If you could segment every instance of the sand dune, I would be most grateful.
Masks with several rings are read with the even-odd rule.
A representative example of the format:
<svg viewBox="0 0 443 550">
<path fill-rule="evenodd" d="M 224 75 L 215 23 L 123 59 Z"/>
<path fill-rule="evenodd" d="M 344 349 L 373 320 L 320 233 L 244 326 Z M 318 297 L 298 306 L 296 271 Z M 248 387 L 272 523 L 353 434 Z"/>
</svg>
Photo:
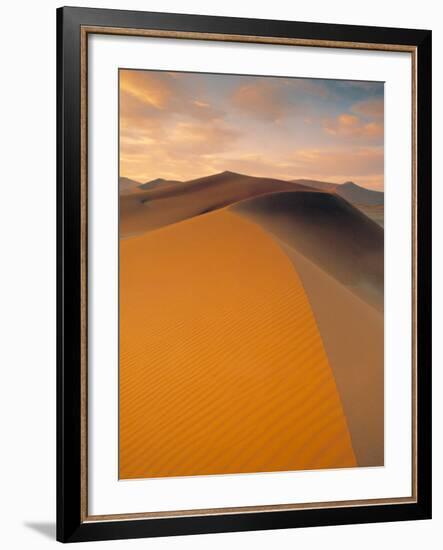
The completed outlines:
<svg viewBox="0 0 443 550">
<path fill-rule="evenodd" d="M 342 184 L 303 179 L 299 179 L 297 180 L 292 180 L 293 182 L 327 192 L 335 193 L 354 205 L 371 206 L 380 205 L 384 205 L 384 193 L 362 187 L 352 182 L 346 182 Z"/>
<path fill-rule="evenodd" d="M 124 237 L 135 235 L 212 211 L 245 199 L 277 191 L 311 191 L 313 190 L 295 183 L 267 178 L 260 178 L 226 172 L 186 182 L 161 185 L 133 194 L 120 196 L 120 235 Z"/>
<path fill-rule="evenodd" d="M 384 227 L 384 205 L 370 205 L 354 204 L 354 206 L 375 222 L 382 227 Z"/>
<path fill-rule="evenodd" d="M 244 217 L 244 212 L 260 213 L 260 204 L 252 208 L 243 206 L 239 215 L 223 209 L 121 241 L 120 314 L 120 478 L 131 478 L 349 467 L 357 464 L 335 378 L 327 357 L 310 302 L 297 270 L 272 236 Z M 317 277 L 316 286 L 327 285 Z M 306 275 L 309 269 L 303 266 L 299 268 Z"/>
<path fill-rule="evenodd" d="M 155 179 L 139 185 L 139 189 L 144 190 L 153 189 L 159 187 L 161 187 L 173 184 L 181 183 L 183 183 L 177 180 L 168 180 L 161 178 L 157 178 Z"/>
<path fill-rule="evenodd" d="M 120 197 L 120 317 L 120 478 L 133 478 L 217 474 L 383 465 L 383 229 L 366 216 L 367 211 L 377 216 L 383 204 L 353 206 L 326 182 L 315 191 L 305 179 L 302 184 L 225 172 L 188 182 L 170 182 L 159 179 L 142 185 L 128 180 Z"/>
<path fill-rule="evenodd" d="M 353 204 L 359 204 L 367 206 L 380 205 L 384 205 L 384 193 L 372 190 L 366 189 L 357 185 L 352 182 L 347 182 L 336 188 L 336 193 Z"/>
<path fill-rule="evenodd" d="M 282 192 L 247 200 L 232 206 L 233 211 L 243 215 L 260 225 L 281 241 L 302 254 L 366 302 L 382 311 L 383 307 L 384 259 L 384 230 L 343 199 L 333 194 L 316 192 L 292 193 Z"/>
<path fill-rule="evenodd" d="M 333 371 L 351 435 L 353 447 L 359 466 L 382 466 L 384 461 L 384 351 L 383 316 L 294 249 L 280 242 L 279 244 L 288 256 L 301 279 L 311 305 L 328 358 Z"/>
<path fill-rule="evenodd" d="M 120 196 L 123 195 L 131 194 L 139 191 L 139 189 L 140 183 L 134 180 L 124 177 L 120 177 L 119 180 L 119 192 Z"/>
<path fill-rule="evenodd" d="M 334 183 L 307 179 L 293 179 L 292 182 L 299 184 L 316 189 L 327 192 L 335 192 L 335 191 L 339 184 Z"/>
</svg>

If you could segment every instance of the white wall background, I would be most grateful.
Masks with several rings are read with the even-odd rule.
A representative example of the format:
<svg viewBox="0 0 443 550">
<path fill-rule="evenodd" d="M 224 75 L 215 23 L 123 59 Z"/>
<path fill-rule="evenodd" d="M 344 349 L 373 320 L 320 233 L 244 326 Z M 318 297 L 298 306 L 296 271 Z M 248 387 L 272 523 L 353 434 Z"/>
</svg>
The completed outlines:
<svg viewBox="0 0 443 550">
<path fill-rule="evenodd" d="M 53 0 L 39 1 L 8 2 L 2 9 L 0 92 L 0 149 L 2 153 L 0 185 L 0 302 L 1 366 L 0 403 L 0 539 L 2 547 L 9 549 L 22 548 L 43 549 L 55 544 L 55 204 L 55 8 L 63 4 Z M 223 0 L 210 2 L 202 0 L 114 0 L 86 2 L 75 0 L 73 4 L 86 6 L 339 23 L 420 28 L 431 28 L 434 32 L 434 183 L 434 265 L 434 281 L 443 279 L 443 260 L 440 252 L 443 218 L 437 208 L 443 202 L 441 153 L 442 139 L 438 126 L 442 121 L 443 74 L 440 68 L 443 56 L 443 25 L 438 2 L 431 0 L 392 2 L 373 0 L 363 9 L 362 4 L 353 0 L 318 0 L 314 2 L 291 2 L 280 0 L 259 3 L 255 0 Z M 319 548 L 325 544 L 329 550 L 364 549 L 399 547 L 403 550 L 421 547 L 434 548 L 439 547 L 443 532 L 443 446 L 439 428 L 443 417 L 443 401 L 439 396 L 443 379 L 442 366 L 443 295 L 440 285 L 434 287 L 434 517 L 432 521 L 333 527 L 235 534 L 207 535 L 138 541 L 122 541 L 95 543 L 99 548 L 141 548 L 206 549 L 255 547 L 260 548 Z"/>
</svg>

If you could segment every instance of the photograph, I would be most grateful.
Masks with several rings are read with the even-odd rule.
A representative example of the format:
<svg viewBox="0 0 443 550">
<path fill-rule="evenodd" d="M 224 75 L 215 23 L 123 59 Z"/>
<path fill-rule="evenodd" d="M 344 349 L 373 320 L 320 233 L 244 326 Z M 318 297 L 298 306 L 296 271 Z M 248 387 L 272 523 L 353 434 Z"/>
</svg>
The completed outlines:
<svg viewBox="0 0 443 550">
<path fill-rule="evenodd" d="M 384 466 L 384 82 L 376 82 L 119 69 L 119 479 L 208 475 Z"/>
</svg>

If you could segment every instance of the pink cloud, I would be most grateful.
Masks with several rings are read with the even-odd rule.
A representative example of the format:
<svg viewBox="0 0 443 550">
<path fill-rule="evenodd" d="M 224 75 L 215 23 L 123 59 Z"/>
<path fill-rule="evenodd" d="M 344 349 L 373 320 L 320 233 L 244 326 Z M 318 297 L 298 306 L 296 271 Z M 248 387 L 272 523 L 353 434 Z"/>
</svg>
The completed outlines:
<svg viewBox="0 0 443 550">
<path fill-rule="evenodd" d="M 324 131 L 331 135 L 342 137 L 361 138 L 378 138 L 383 136 L 384 130 L 384 125 L 380 122 L 370 121 L 372 122 L 365 122 L 359 117 L 353 114 L 346 113 L 342 113 L 334 119 L 325 119 L 324 124 Z"/>
<path fill-rule="evenodd" d="M 280 83 L 263 80 L 261 81 L 255 81 L 242 85 L 236 89 L 232 96 L 232 102 L 235 107 L 239 108 L 244 112 L 252 114 L 266 120 L 273 121 L 277 121 L 282 118 L 286 110 L 281 98 Z"/>
</svg>

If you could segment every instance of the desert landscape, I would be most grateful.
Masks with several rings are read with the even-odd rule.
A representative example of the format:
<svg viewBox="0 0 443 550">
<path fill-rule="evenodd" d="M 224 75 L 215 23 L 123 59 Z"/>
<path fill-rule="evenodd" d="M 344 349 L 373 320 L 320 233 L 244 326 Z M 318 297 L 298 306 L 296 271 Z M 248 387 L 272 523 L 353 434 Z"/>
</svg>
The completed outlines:
<svg viewBox="0 0 443 550">
<path fill-rule="evenodd" d="M 250 175 L 227 169 L 193 178 L 179 177 L 179 166 L 176 171 L 163 169 L 157 177 L 144 180 L 131 177 L 129 168 L 119 179 L 120 277 L 119 478 L 126 479 L 380 466 L 384 465 L 384 342 L 383 338 L 384 280 L 384 192 L 349 180 L 333 181 L 288 177 Z M 141 82 L 135 95 L 128 83 L 128 104 L 142 89 L 152 103 L 156 88 Z M 131 133 L 135 123 L 123 108 L 129 126 Z"/>
</svg>

